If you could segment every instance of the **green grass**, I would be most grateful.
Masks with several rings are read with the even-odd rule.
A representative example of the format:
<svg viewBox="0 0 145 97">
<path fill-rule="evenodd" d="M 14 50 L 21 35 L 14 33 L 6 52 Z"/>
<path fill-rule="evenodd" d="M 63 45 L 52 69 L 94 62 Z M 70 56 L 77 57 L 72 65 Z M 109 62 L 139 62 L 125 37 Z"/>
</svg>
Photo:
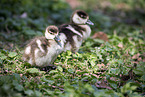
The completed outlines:
<svg viewBox="0 0 145 97">
<path fill-rule="evenodd" d="M 19 97 L 26 96 L 30 97 L 35 96 L 42 97 L 46 96 L 69 97 L 81 97 L 79 96 L 88 97 L 130 97 L 139 97 L 144 95 L 145 91 L 145 52 L 144 25 L 142 22 L 130 24 L 122 21 L 120 22 L 113 20 L 111 12 L 115 12 L 119 9 L 112 9 L 116 7 L 112 7 L 105 13 L 105 9 L 101 9 L 102 12 L 98 12 L 93 8 L 86 10 L 90 16 L 90 20 L 94 22 L 95 26 L 91 26 L 92 30 L 92 35 L 97 32 L 101 31 L 107 33 L 109 40 L 107 43 L 102 40 L 89 38 L 85 41 L 78 52 L 73 54 L 73 53 L 69 51 L 61 53 L 57 58 L 54 63 L 57 67 L 56 69 L 48 72 L 40 71 L 39 68 L 31 66 L 30 64 L 22 61 L 21 59 L 24 46 L 26 41 L 36 36 L 44 35 L 43 34 L 45 27 L 52 24 L 59 25 L 63 23 L 69 22 L 69 18 L 72 11 L 67 3 L 62 0 L 58 1 L 51 1 L 47 2 L 44 0 L 38 2 L 28 1 L 22 1 L 16 0 L 9 2 L 4 1 L 6 0 L 1 0 L 0 12 L 1 16 L 0 17 L 0 32 L 0 68 L 0 96 L 14 96 Z M 141 14 L 134 15 L 130 10 L 130 12 L 122 11 L 126 14 L 130 14 L 133 18 L 140 17 L 136 21 L 143 21 L 144 19 Z M 25 11 L 29 17 L 26 18 L 19 18 Z M 134 3 L 130 1 L 126 3 L 131 8 L 135 8 L 133 5 Z M 122 20 L 127 19 L 127 17 L 115 16 Z M 109 0 L 114 5 L 121 2 L 116 2 Z M 22 6 L 18 10 L 17 6 Z M 59 18 L 64 16 L 61 21 Z M 34 4 L 38 6 L 34 6 Z"/>
</svg>

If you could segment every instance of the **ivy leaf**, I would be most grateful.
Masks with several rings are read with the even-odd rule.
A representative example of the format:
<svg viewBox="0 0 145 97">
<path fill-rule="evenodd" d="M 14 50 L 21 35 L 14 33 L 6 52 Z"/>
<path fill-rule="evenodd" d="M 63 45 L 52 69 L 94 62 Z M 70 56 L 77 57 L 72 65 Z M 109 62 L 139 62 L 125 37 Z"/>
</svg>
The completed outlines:
<svg viewBox="0 0 145 97">
<path fill-rule="evenodd" d="M 73 74 L 75 70 L 71 68 L 69 68 L 68 71 L 69 73 Z"/>
<path fill-rule="evenodd" d="M 26 72 L 33 73 L 39 73 L 39 70 L 35 68 L 30 68 L 26 70 L 28 71 Z"/>
<path fill-rule="evenodd" d="M 25 93 L 26 94 L 30 96 L 34 93 L 32 90 L 26 90 Z"/>
<path fill-rule="evenodd" d="M 33 35 L 36 35 L 36 32 L 33 30 L 26 30 L 24 33 L 27 35 L 31 35 L 29 36 Z"/>
<path fill-rule="evenodd" d="M 57 65 L 57 69 L 61 72 L 63 71 L 62 67 L 58 66 Z"/>
<path fill-rule="evenodd" d="M 104 41 L 100 39 L 94 39 L 94 41 L 102 44 L 104 43 Z"/>
<path fill-rule="evenodd" d="M 54 92 L 55 91 L 51 91 L 48 89 L 43 88 L 44 91 L 48 94 L 52 95 Z"/>
<path fill-rule="evenodd" d="M 36 97 L 42 97 L 42 93 L 36 90 L 35 89 L 34 93 Z"/>
<path fill-rule="evenodd" d="M 145 76 L 144 74 L 141 78 L 144 82 L 145 80 Z"/>
<path fill-rule="evenodd" d="M 44 34 L 42 32 L 38 31 L 36 31 L 37 36 L 42 36 Z"/>
<path fill-rule="evenodd" d="M 7 58 L 7 56 L 6 56 L 2 53 L 0 51 L 0 57 L 2 60 Z"/>
<path fill-rule="evenodd" d="M 72 55 L 72 52 L 71 51 L 67 51 L 68 56 Z"/>
<path fill-rule="evenodd" d="M 16 56 L 18 54 L 15 52 L 11 52 L 7 55 L 12 58 Z"/>
<path fill-rule="evenodd" d="M 14 87 L 16 88 L 15 89 L 19 90 L 17 91 L 22 91 L 23 90 L 23 86 L 22 85 L 18 85 Z"/>
<path fill-rule="evenodd" d="M 96 65 L 95 60 L 93 60 L 93 59 L 89 61 L 92 67 L 94 67 Z"/>
<path fill-rule="evenodd" d="M 130 85 L 132 84 L 128 83 L 122 87 L 121 90 L 122 93 L 126 93 L 130 91 L 130 92 L 136 89 L 138 87 L 136 86 L 132 86 Z"/>
<path fill-rule="evenodd" d="M 50 74 L 59 72 L 56 70 L 51 70 L 49 73 Z"/>
</svg>

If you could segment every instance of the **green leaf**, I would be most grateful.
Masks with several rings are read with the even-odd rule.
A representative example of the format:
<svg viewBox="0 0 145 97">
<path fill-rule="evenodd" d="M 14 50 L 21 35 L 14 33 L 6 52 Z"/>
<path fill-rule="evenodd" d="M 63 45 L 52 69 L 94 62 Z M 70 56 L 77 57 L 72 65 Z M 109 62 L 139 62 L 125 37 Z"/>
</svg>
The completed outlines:
<svg viewBox="0 0 145 97">
<path fill-rule="evenodd" d="M 62 67 L 58 66 L 57 65 L 57 69 L 61 72 L 63 71 Z"/>
<path fill-rule="evenodd" d="M 110 69 L 111 73 L 116 74 L 118 74 L 120 71 L 120 69 L 112 68 Z"/>
<path fill-rule="evenodd" d="M 108 80 L 110 86 L 114 88 L 115 89 L 117 89 L 117 82 L 112 80 Z"/>
<path fill-rule="evenodd" d="M 51 91 L 48 89 L 43 88 L 43 89 L 46 93 L 51 95 L 54 94 L 54 91 Z"/>
<path fill-rule="evenodd" d="M 72 55 L 72 52 L 71 51 L 67 51 L 68 56 Z"/>
<path fill-rule="evenodd" d="M 96 65 L 95 60 L 93 60 L 93 59 L 89 61 L 92 67 L 94 67 Z"/>
<path fill-rule="evenodd" d="M 69 67 L 68 72 L 73 74 L 75 70 L 71 68 L 70 69 Z"/>
<path fill-rule="evenodd" d="M 11 52 L 7 55 L 12 58 L 16 56 L 18 54 L 15 52 Z"/>
<path fill-rule="evenodd" d="M 15 87 L 15 89 L 19 90 L 17 91 L 22 91 L 23 90 L 23 86 L 19 84 L 17 80 L 13 80 L 13 84 Z"/>
<path fill-rule="evenodd" d="M 35 89 L 34 93 L 36 97 L 41 97 L 42 95 L 42 93 L 36 90 Z"/>
<path fill-rule="evenodd" d="M 121 92 L 124 93 L 130 93 L 138 87 L 136 86 L 131 86 L 131 83 L 129 83 L 125 84 L 121 89 Z"/>
<path fill-rule="evenodd" d="M 24 33 L 27 35 L 33 36 L 31 35 L 36 35 L 36 32 L 33 30 L 26 30 Z"/>
<path fill-rule="evenodd" d="M 50 84 L 54 84 L 55 83 L 54 80 L 48 80 L 46 81 Z"/>
<path fill-rule="evenodd" d="M 35 93 L 31 90 L 29 89 L 23 92 L 26 92 L 24 93 L 30 96 Z"/>
<path fill-rule="evenodd" d="M 17 91 L 22 91 L 23 90 L 23 86 L 22 85 L 18 85 L 14 87 L 16 88 L 15 89 L 19 90 Z"/>
<path fill-rule="evenodd" d="M 135 90 L 137 87 L 138 86 L 131 86 L 131 90 Z"/>
<path fill-rule="evenodd" d="M 1 87 L 6 91 L 8 91 L 10 88 L 11 87 L 10 84 L 5 84 Z"/>
<path fill-rule="evenodd" d="M 50 74 L 59 72 L 56 70 L 51 70 L 49 73 Z"/>
<path fill-rule="evenodd" d="M 30 68 L 26 70 L 28 71 L 26 72 L 33 73 L 39 73 L 39 70 L 35 68 Z"/>
<path fill-rule="evenodd" d="M 19 81 L 21 80 L 21 78 L 19 74 L 15 73 L 13 74 L 15 79 Z"/>
<path fill-rule="evenodd" d="M 13 85 L 16 86 L 18 85 L 18 81 L 14 80 L 13 81 Z"/>
<path fill-rule="evenodd" d="M 36 31 L 37 36 L 42 36 L 44 34 L 42 32 L 38 31 Z"/>
<path fill-rule="evenodd" d="M 2 60 L 7 58 L 7 56 L 6 56 L 2 53 L 0 51 L 0 57 Z"/>
<path fill-rule="evenodd" d="M 145 76 L 144 74 L 141 78 L 144 82 L 145 80 Z"/>
<path fill-rule="evenodd" d="M 94 41 L 102 44 L 104 43 L 104 41 L 100 39 L 94 39 Z"/>
</svg>

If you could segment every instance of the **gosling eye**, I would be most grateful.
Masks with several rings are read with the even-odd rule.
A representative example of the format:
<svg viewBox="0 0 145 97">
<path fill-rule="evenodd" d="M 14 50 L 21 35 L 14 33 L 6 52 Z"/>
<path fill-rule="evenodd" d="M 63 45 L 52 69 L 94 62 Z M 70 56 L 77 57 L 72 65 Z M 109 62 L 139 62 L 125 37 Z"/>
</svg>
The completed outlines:
<svg viewBox="0 0 145 97">
<path fill-rule="evenodd" d="M 82 15 L 81 14 L 81 18 L 86 19 L 87 17 L 88 16 Z"/>
<path fill-rule="evenodd" d="M 81 15 L 81 18 L 83 18 L 83 15 Z"/>
</svg>

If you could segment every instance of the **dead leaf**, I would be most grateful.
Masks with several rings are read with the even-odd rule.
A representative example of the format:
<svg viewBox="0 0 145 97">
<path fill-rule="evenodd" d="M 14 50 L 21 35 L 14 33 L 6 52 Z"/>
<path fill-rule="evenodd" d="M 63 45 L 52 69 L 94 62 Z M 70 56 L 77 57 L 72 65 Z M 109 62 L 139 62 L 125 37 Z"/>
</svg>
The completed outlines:
<svg viewBox="0 0 145 97">
<path fill-rule="evenodd" d="M 66 0 L 66 1 L 71 7 L 73 9 L 81 5 L 81 3 L 77 0 Z"/>
<path fill-rule="evenodd" d="M 123 3 L 118 3 L 120 4 L 116 4 L 116 8 L 119 9 L 129 9 L 129 6 L 127 4 Z"/>
<path fill-rule="evenodd" d="M 106 34 L 103 32 L 99 32 L 95 33 L 92 37 L 94 39 L 100 39 L 105 41 L 109 41 L 108 40 L 107 34 Z"/>
<path fill-rule="evenodd" d="M 133 59 L 138 59 L 140 55 L 140 53 L 135 54 L 132 58 Z"/>
<path fill-rule="evenodd" d="M 100 4 L 102 8 L 108 8 L 112 5 L 109 1 L 105 0 L 103 1 L 101 1 Z"/>
<path fill-rule="evenodd" d="M 120 44 L 119 42 L 118 47 L 123 48 L 123 44 L 121 42 Z"/>
</svg>

